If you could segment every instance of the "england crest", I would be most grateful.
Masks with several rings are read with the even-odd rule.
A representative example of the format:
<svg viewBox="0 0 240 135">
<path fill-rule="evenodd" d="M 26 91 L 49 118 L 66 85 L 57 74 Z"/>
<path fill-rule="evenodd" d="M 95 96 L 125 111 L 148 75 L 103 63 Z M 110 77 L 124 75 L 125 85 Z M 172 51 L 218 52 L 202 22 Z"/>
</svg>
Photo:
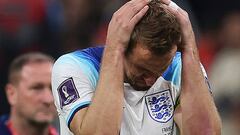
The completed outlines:
<svg viewBox="0 0 240 135">
<path fill-rule="evenodd" d="M 161 123 L 165 123 L 169 121 L 172 118 L 174 110 L 174 105 L 170 90 L 166 90 L 156 93 L 145 96 L 146 104 L 150 117 L 154 120 Z"/>
</svg>

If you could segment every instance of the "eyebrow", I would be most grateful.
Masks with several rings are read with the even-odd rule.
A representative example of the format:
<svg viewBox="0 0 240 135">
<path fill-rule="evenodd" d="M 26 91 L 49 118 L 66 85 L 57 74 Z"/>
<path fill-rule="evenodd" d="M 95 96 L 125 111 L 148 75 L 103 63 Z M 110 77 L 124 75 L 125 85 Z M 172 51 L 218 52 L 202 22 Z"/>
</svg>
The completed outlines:
<svg viewBox="0 0 240 135">
<path fill-rule="evenodd" d="M 165 65 L 164 68 L 161 69 L 162 71 L 165 70 L 163 71 L 167 70 L 167 69 L 171 64 L 174 58 L 173 56 L 170 60 L 170 62 Z"/>
<path fill-rule="evenodd" d="M 171 64 L 173 60 L 173 58 L 171 58 L 169 62 L 165 64 L 159 69 L 157 70 L 161 72 L 162 75 L 168 68 Z"/>
</svg>

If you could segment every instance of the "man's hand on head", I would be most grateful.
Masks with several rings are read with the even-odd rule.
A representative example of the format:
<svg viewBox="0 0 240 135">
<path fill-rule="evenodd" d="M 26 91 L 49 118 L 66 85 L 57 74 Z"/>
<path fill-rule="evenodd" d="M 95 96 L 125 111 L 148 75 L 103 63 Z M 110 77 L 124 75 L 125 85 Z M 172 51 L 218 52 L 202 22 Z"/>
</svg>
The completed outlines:
<svg viewBox="0 0 240 135">
<path fill-rule="evenodd" d="M 197 48 L 194 34 L 189 17 L 187 12 L 173 2 L 169 0 L 162 0 L 163 3 L 166 4 L 165 8 L 171 13 L 175 16 L 180 26 L 181 34 L 181 42 L 178 46 L 178 50 L 180 50 L 182 55 L 181 84 L 180 105 L 176 108 L 175 113 L 174 119 L 178 126 L 180 130 L 181 134 L 188 135 L 196 134 L 197 135 L 217 135 L 221 134 L 221 121 L 219 116 L 215 105 L 211 95 L 208 89 L 208 87 L 205 81 L 204 75 L 202 71 Z"/>
<path fill-rule="evenodd" d="M 108 48 L 108 46 L 116 49 L 120 49 L 125 50 L 127 47 L 131 34 L 135 26 L 143 16 L 144 16 L 148 9 L 149 8 L 147 4 L 151 1 L 149 0 L 131 0 L 122 6 L 119 10 L 115 12 L 109 24 L 108 29 L 106 44 Z"/>
<path fill-rule="evenodd" d="M 191 51 L 191 52 L 196 50 L 196 44 L 195 37 L 190 20 L 187 12 L 177 5 L 177 4 L 170 0 L 162 0 L 163 3 L 166 4 L 165 8 L 175 16 L 180 26 L 181 32 L 181 42 L 178 46 L 178 51 L 179 49 L 182 53 Z"/>
</svg>

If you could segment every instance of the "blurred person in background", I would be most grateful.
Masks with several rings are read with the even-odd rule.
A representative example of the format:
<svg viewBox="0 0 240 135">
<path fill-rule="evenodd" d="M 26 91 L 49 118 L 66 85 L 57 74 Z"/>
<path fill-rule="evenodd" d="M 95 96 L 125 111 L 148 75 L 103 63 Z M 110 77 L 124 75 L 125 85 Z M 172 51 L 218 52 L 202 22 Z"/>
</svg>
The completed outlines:
<svg viewBox="0 0 240 135">
<path fill-rule="evenodd" d="M 216 54 L 215 59 L 209 71 L 209 78 L 212 85 L 212 89 L 214 89 L 213 94 L 214 92 L 214 97 L 223 121 L 223 134 L 225 135 L 229 134 L 234 135 L 239 135 L 240 123 L 239 115 L 240 103 L 240 64 L 240 11 L 233 11 L 223 18 L 222 21 L 218 36 L 218 45 L 221 47 L 219 52 Z"/>
<path fill-rule="evenodd" d="M 55 128 L 51 124 L 56 117 L 56 109 L 53 103 L 53 97 L 51 91 L 51 72 L 54 60 L 53 58 L 47 55 L 40 53 L 27 53 L 29 54 L 24 54 L 18 57 L 11 63 L 8 76 L 8 83 L 6 86 L 6 93 L 8 101 L 10 105 L 10 115 L 5 115 L 1 116 L 0 121 L 0 134 L 3 135 L 56 135 L 58 134 Z"/>
<path fill-rule="evenodd" d="M 215 94 L 216 101 L 226 95 L 235 95 L 240 89 L 240 82 L 239 84 L 240 76 L 240 70 L 236 67 L 240 67 L 240 12 L 233 12 L 227 16 L 223 19 L 221 27 L 219 31 L 219 35 L 218 42 L 219 46 L 221 46 L 221 50 L 217 53 L 215 60 L 210 70 L 210 78 L 213 84 L 213 89 L 216 89 Z M 221 77 L 218 76 L 221 74 Z"/>
<path fill-rule="evenodd" d="M 206 0 L 200 0 L 202 1 L 196 0 L 186 0 L 190 2 L 192 8 L 194 13 L 195 13 L 199 26 L 200 30 L 200 34 L 198 44 L 201 61 L 207 71 L 210 72 L 213 63 L 217 57 L 218 52 L 220 51 L 222 47 L 220 43 L 218 41 L 218 35 L 221 23 L 222 18 L 232 11 L 240 9 L 240 1 L 238 0 L 230 0 L 227 2 L 219 2 L 219 0 L 210 0 L 212 1 Z M 217 6 L 215 6 L 216 4 L 217 2 Z"/>
<path fill-rule="evenodd" d="M 221 47 L 217 42 L 217 30 L 213 30 L 209 29 L 208 31 L 203 31 L 205 32 L 201 33 L 200 40 L 199 38 L 198 44 L 200 59 L 205 68 L 208 73 L 215 59 L 215 57 L 220 49 L 221 49 Z"/>
<path fill-rule="evenodd" d="M 106 0 L 62 0 L 62 1 L 64 12 L 63 11 L 64 17 L 64 28 L 62 41 L 63 43 L 62 47 L 65 52 L 73 51 L 73 50 L 85 48 L 91 46 L 91 42 L 94 34 L 97 31 L 102 13 L 102 9 L 104 6 Z"/>
<path fill-rule="evenodd" d="M 10 62 L 16 57 L 22 54 L 34 51 L 38 51 L 43 52 L 49 54 L 54 57 L 58 57 L 60 52 L 62 52 L 60 45 L 60 38 L 62 27 L 63 20 L 62 9 L 61 3 L 57 0 L 0 0 L 0 90 L 0 105 L 1 103 L 0 115 L 2 114 L 9 113 L 9 105 L 6 98 L 4 91 L 5 84 L 7 83 L 7 73 Z"/>
</svg>

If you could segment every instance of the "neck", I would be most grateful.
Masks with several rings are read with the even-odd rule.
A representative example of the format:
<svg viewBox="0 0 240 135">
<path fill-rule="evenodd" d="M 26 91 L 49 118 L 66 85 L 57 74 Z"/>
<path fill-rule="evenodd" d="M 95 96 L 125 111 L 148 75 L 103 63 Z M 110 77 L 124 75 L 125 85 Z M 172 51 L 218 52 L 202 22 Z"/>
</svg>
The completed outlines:
<svg viewBox="0 0 240 135">
<path fill-rule="evenodd" d="M 45 124 L 44 122 L 44 124 L 40 123 L 32 122 L 29 120 L 24 119 L 24 117 L 23 116 L 19 116 L 18 114 L 11 112 L 10 119 L 9 119 L 11 123 L 12 129 L 17 132 L 18 135 L 49 135 L 49 129 L 48 131 L 49 124 Z"/>
</svg>

